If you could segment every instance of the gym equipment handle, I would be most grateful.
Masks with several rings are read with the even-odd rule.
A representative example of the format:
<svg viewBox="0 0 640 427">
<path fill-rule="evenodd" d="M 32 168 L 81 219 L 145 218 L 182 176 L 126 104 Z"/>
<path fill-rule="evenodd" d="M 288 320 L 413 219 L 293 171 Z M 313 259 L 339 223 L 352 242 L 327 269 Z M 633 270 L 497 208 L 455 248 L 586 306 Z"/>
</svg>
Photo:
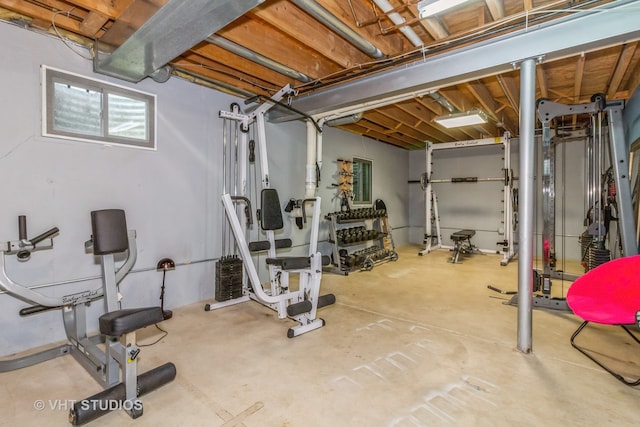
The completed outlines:
<svg viewBox="0 0 640 427">
<path fill-rule="evenodd" d="M 247 197 L 241 196 L 231 196 L 231 199 L 235 201 L 244 201 L 245 203 L 245 208 L 244 210 L 247 221 L 247 226 L 251 226 L 253 224 L 251 211 L 251 202 Z"/>
<path fill-rule="evenodd" d="M 26 307 L 20 310 L 19 312 L 20 316 L 26 316 L 46 311 L 53 310 L 61 308 L 61 306 L 53 306 L 33 305 L 35 306 Z"/>
<path fill-rule="evenodd" d="M 473 183 L 478 182 L 478 177 L 453 177 L 455 178 L 451 178 L 451 182 L 454 183 L 463 183 L 461 182 L 469 183 Z"/>
<path fill-rule="evenodd" d="M 59 232 L 59 228 L 58 227 L 54 227 L 49 230 L 35 237 L 30 240 L 31 242 L 34 246 L 38 243 L 44 240 L 53 236 L 54 235 Z"/>
</svg>

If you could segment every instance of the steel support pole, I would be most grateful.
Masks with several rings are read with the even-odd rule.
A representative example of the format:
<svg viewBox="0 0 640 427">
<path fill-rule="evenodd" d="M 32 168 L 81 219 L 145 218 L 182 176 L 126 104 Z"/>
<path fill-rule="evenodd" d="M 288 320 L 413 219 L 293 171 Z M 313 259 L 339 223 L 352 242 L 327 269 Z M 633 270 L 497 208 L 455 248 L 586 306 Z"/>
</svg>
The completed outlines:
<svg viewBox="0 0 640 427">
<path fill-rule="evenodd" d="M 638 254 L 638 243 L 635 237 L 635 221 L 632 201 L 631 188 L 628 175 L 629 171 L 628 161 L 629 157 L 629 145 L 626 143 L 623 126 L 622 107 L 612 107 L 607 109 L 609 122 L 609 128 L 611 143 L 611 157 L 614 173 L 614 177 L 617 189 L 616 197 L 618 213 L 618 220 L 624 256 L 630 256 Z"/>
<path fill-rule="evenodd" d="M 520 225 L 519 232 L 518 294 L 518 309 L 517 350 L 528 354 L 532 349 L 532 306 L 533 284 L 534 214 L 534 164 L 535 148 L 534 141 L 535 119 L 535 60 L 530 58 L 523 61 L 520 65 L 520 140 L 519 149 L 520 153 L 519 214 Z"/>
</svg>

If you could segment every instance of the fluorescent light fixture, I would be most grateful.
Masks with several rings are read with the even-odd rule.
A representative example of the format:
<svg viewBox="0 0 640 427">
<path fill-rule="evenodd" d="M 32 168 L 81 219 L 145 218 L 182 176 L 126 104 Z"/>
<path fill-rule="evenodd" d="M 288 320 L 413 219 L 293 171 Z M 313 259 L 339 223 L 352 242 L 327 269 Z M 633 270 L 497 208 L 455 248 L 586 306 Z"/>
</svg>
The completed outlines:
<svg viewBox="0 0 640 427">
<path fill-rule="evenodd" d="M 419 19 L 422 19 L 436 15 L 448 9 L 455 7 L 464 3 L 469 0 L 423 0 L 418 2 Z"/>
<path fill-rule="evenodd" d="M 448 115 L 436 117 L 433 121 L 447 128 L 452 128 L 487 123 L 489 117 L 482 110 L 474 109 L 467 112 L 450 114 Z"/>
</svg>

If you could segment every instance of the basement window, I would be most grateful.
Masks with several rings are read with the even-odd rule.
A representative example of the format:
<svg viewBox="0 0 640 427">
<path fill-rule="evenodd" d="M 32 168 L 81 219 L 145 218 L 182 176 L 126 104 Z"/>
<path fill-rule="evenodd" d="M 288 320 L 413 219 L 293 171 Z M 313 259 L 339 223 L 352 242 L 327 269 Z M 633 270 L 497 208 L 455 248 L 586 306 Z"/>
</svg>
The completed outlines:
<svg viewBox="0 0 640 427">
<path fill-rule="evenodd" d="M 352 166 L 353 174 L 353 191 L 354 195 L 353 202 L 355 204 L 372 204 L 372 161 L 354 157 Z"/>
<path fill-rule="evenodd" d="M 43 109 L 43 136 L 147 149 L 156 150 L 155 131 L 156 99 L 155 95 L 142 92 L 48 67 L 42 65 Z"/>
</svg>

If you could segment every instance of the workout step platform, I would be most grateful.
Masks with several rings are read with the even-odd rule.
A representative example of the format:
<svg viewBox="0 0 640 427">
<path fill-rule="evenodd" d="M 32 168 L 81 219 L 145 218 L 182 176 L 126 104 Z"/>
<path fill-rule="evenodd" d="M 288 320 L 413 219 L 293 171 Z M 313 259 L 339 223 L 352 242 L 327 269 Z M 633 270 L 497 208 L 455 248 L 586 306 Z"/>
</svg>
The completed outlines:
<svg viewBox="0 0 640 427">
<path fill-rule="evenodd" d="M 147 307 L 149 308 L 125 309 L 113 311 L 100 316 L 99 321 L 99 329 L 102 334 L 109 336 L 117 337 L 163 321 L 164 317 L 161 307 Z"/>
</svg>

